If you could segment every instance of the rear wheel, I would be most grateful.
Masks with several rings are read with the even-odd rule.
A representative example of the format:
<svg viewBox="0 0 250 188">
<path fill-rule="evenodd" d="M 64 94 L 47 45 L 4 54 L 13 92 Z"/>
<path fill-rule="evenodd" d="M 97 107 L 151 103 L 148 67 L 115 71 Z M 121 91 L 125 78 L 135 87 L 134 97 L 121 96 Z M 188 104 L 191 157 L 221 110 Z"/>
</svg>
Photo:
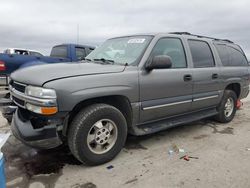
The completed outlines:
<svg viewBox="0 0 250 188">
<path fill-rule="evenodd" d="M 109 161 L 115 157 L 119 153 L 123 147 L 125 143 L 127 134 L 127 126 L 126 121 L 123 115 L 119 110 L 112 106 L 105 104 L 95 104 L 85 108 L 79 112 L 73 120 L 70 126 L 68 136 L 68 141 L 70 149 L 73 154 L 77 159 L 83 163 L 90 165 L 96 165 L 104 163 Z"/>
<path fill-rule="evenodd" d="M 234 118 L 236 111 L 237 96 L 236 95 L 234 91 L 230 90 L 225 90 L 224 95 L 220 104 L 218 108 L 218 115 L 214 118 L 218 121 L 222 123 L 226 123 L 232 121 L 233 117 Z"/>
</svg>

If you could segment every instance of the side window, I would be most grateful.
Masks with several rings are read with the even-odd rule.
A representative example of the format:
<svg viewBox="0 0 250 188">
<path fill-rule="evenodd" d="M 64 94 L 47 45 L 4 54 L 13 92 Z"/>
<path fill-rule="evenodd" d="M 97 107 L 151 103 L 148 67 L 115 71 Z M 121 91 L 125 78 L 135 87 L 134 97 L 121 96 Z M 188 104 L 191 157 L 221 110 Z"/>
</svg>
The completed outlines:
<svg viewBox="0 0 250 188">
<path fill-rule="evenodd" d="M 161 38 L 156 44 L 152 52 L 152 56 L 163 55 L 167 55 L 171 57 L 172 61 L 172 68 L 183 68 L 187 67 L 186 59 L 184 49 L 181 40 L 176 38 Z"/>
<path fill-rule="evenodd" d="M 220 44 L 216 44 L 215 46 L 218 52 L 220 58 L 223 65 L 224 66 L 229 66 L 229 61 L 230 61 L 229 57 L 229 53 L 226 47 L 226 45 Z"/>
<path fill-rule="evenodd" d="M 246 60 L 245 56 L 244 56 L 242 51 L 236 48 L 229 46 L 227 46 L 228 52 L 229 50 L 230 58 L 230 66 L 247 66 L 248 64 L 247 60 Z"/>
<path fill-rule="evenodd" d="M 188 42 L 191 52 L 193 63 L 195 68 L 212 67 L 215 65 L 213 56 L 211 50 L 209 46 L 206 42 L 202 41 L 194 40 L 188 40 Z"/>
<path fill-rule="evenodd" d="M 218 52 L 220 58 L 222 62 L 223 66 L 247 66 L 248 64 L 248 63 L 243 53 L 240 49 L 234 48 L 234 47 L 223 44 L 217 44 L 215 45 Z"/>
<path fill-rule="evenodd" d="M 83 60 L 84 58 L 85 57 L 86 57 L 85 49 L 83 48 L 76 47 L 76 54 L 77 60 Z"/>
<path fill-rule="evenodd" d="M 86 48 L 86 55 L 90 54 L 94 49 L 92 48 Z"/>
</svg>

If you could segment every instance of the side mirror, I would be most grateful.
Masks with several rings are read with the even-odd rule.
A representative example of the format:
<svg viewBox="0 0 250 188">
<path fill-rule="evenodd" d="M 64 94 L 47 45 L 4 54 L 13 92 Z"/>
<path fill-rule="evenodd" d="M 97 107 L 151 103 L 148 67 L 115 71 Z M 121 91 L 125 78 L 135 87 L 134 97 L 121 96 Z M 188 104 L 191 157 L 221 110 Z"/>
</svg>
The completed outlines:
<svg viewBox="0 0 250 188">
<path fill-rule="evenodd" d="M 147 66 L 146 64 L 146 68 L 147 70 L 158 69 L 164 69 L 171 68 L 172 66 L 172 61 L 170 56 L 164 55 L 157 55 L 159 56 L 154 56 L 151 62 L 151 64 L 150 62 Z"/>
</svg>

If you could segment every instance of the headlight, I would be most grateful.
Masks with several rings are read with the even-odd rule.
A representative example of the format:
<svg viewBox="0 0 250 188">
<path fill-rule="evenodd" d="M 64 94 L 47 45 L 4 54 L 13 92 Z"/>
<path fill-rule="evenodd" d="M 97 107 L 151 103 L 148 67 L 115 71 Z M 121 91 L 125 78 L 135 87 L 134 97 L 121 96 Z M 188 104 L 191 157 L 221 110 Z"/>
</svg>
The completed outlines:
<svg viewBox="0 0 250 188">
<path fill-rule="evenodd" d="M 25 90 L 25 94 L 29 96 L 31 96 L 39 98 L 46 98 L 44 99 L 48 98 L 46 99 L 51 98 L 56 98 L 56 94 L 55 90 L 51 89 L 44 88 L 40 87 L 31 86 L 27 86 Z"/>
<path fill-rule="evenodd" d="M 27 109 L 33 112 L 44 115 L 50 115 L 54 114 L 58 112 L 58 110 L 56 102 L 56 94 L 55 90 L 51 89 L 44 88 L 40 87 L 31 86 L 27 86 L 25 89 L 25 95 L 37 98 L 32 100 L 35 100 L 33 101 L 26 100 L 25 106 L 26 108 Z M 36 103 L 44 103 L 41 105 Z"/>
</svg>

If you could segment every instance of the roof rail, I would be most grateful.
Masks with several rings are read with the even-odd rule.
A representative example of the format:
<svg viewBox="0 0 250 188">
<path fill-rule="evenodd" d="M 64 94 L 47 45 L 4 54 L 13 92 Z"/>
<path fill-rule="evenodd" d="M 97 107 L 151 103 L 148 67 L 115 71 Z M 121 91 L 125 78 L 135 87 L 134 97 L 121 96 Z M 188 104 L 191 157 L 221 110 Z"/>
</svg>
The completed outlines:
<svg viewBox="0 0 250 188">
<path fill-rule="evenodd" d="M 230 43 L 235 43 L 233 41 L 226 39 L 217 39 L 215 40 L 222 41 Z"/>
<path fill-rule="evenodd" d="M 210 37 L 199 35 L 195 35 L 188 32 L 171 32 L 168 34 L 174 34 L 183 35 L 187 35 L 194 36 L 200 38 L 205 38 L 214 40 L 218 41 L 222 41 L 230 43 L 235 43 L 227 39 L 221 39 Z"/>
<path fill-rule="evenodd" d="M 187 32 L 171 32 L 168 34 L 176 34 L 183 35 L 181 34 L 188 35 L 193 35 L 191 33 Z"/>
</svg>

